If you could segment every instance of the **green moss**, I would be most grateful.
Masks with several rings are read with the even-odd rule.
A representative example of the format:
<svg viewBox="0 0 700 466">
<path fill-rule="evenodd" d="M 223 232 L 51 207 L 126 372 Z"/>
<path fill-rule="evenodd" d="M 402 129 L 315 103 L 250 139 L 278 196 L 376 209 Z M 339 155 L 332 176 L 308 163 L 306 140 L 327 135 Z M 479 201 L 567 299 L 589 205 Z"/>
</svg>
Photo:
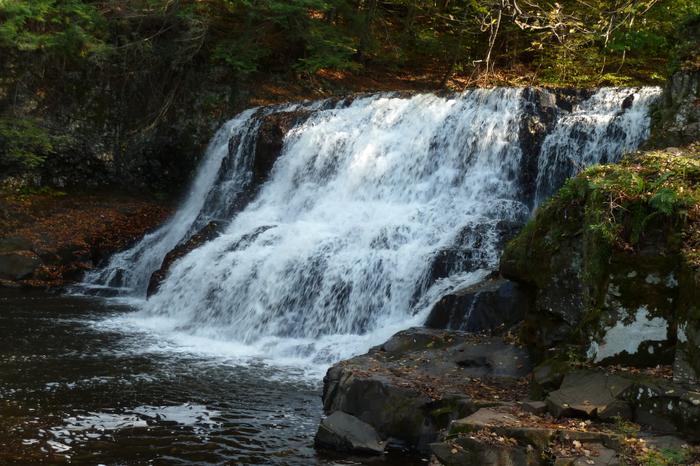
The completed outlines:
<svg viewBox="0 0 700 466">
<path fill-rule="evenodd" d="M 652 449 L 637 457 L 637 459 L 643 466 L 681 466 L 691 464 L 693 460 L 698 458 L 689 450 L 683 450 L 666 448 L 661 450 L 656 450 Z"/>
<path fill-rule="evenodd" d="M 626 317 L 610 314 L 612 308 L 631 313 L 643 305 L 648 305 L 650 313 L 670 307 L 668 303 L 677 299 L 679 291 L 673 287 L 654 287 L 644 280 L 651 273 L 682 275 L 695 277 L 700 269 L 700 143 L 685 148 L 630 154 L 618 164 L 592 167 L 566 183 L 557 194 L 541 206 L 533 219 L 514 240 L 506 246 L 502 262 L 503 275 L 531 283 L 542 290 L 553 290 L 561 286 L 561 274 L 570 274 L 569 281 L 580 280 L 583 308 L 579 321 L 568 337 L 568 343 L 578 345 L 579 350 L 593 336 L 600 336 L 613 320 Z M 694 294 L 678 300 L 680 309 L 684 298 L 689 304 L 700 298 Z M 536 323 L 541 329 L 546 317 L 540 311 Z M 678 316 L 660 314 L 673 323 Z M 681 286 L 691 278 L 681 278 Z M 691 310 L 698 306 L 693 304 L 685 307 Z"/>
</svg>

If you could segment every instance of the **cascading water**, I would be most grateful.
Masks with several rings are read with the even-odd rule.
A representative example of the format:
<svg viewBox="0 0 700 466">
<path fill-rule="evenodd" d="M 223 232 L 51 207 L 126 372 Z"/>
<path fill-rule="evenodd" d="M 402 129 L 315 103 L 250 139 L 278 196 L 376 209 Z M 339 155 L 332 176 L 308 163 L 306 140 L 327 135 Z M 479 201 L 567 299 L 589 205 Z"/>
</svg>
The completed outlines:
<svg viewBox="0 0 700 466">
<path fill-rule="evenodd" d="M 421 95 L 405 98 L 383 95 L 358 98 L 349 105 L 316 105 L 309 117 L 286 135 L 282 152 L 257 196 L 235 216 L 228 207 L 249 182 L 251 149 L 257 128 L 256 110 L 249 110 L 225 125 L 213 140 L 188 200 L 170 222 L 132 249 L 116 256 L 106 268 L 91 275 L 85 281 L 100 286 L 116 281 L 142 295 L 152 273 L 169 250 L 211 219 L 225 217 L 228 222 L 221 235 L 176 261 L 159 290 L 133 318 L 140 324 L 176 337 L 232 342 L 244 353 L 279 359 L 297 358 L 324 363 L 362 351 L 403 327 L 422 323 L 429 305 L 452 287 L 478 281 L 497 266 L 501 244 L 511 225 L 520 225 L 530 213 L 532 203 L 522 196 L 526 154 L 520 141 L 527 99 L 522 89 L 472 90 L 452 97 Z M 648 133 L 647 106 L 660 90 L 647 87 L 639 90 L 603 89 L 569 113 L 561 110 L 540 151 L 536 186 L 531 189 L 540 200 L 581 166 L 600 161 L 615 161 L 625 151 L 635 148 Z M 632 107 L 623 112 L 622 101 L 634 92 Z"/>
<path fill-rule="evenodd" d="M 307 104 L 294 104 L 248 109 L 223 125 L 217 132 L 209 144 L 202 162 L 185 201 L 170 220 L 160 228 L 147 235 L 133 247 L 112 257 L 106 267 L 88 273 L 81 286 L 93 292 L 106 291 L 110 294 L 118 293 L 132 295 L 142 295 L 146 293 L 151 274 L 159 268 L 166 254 L 184 239 L 188 238 L 212 220 L 228 220 L 239 197 L 244 194 L 250 182 L 250 168 L 261 117 L 274 112 L 290 112 L 300 109 L 314 110 L 323 107 L 324 100 Z"/>
<path fill-rule="evenodd" d="M 536 199 L 538 203 L 546 199 L 566 180 L 590 165 L 617 162 L 620 156 L 637 148 L 648 136 L 649 123 L 647 111 L 650 101 L 659 96 L 659 89 L 655 87 L 640 88 L 633 94 L 627 93 L 621 96 L 621 90 L 617 88 L 602 88 L 570 113 L 560 118 L 554 131 L 545 139 L 538 162 L 537 187 Z M 621 101 L 624 106 L 629 108 L 622 109 Z"/>
</svg>

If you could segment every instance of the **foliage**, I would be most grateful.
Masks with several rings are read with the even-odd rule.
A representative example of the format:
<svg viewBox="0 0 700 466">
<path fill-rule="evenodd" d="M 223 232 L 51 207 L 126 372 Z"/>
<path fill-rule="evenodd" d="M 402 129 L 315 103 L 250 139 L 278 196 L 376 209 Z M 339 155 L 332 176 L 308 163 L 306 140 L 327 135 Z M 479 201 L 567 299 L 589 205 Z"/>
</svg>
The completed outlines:
<svg viewBox="0 0 700 466">
<path fill-rule="evenodd" d="M 692 453 L 688 450 L 681 450 L 666 448 L 660 450 L 650 449 L 645 453 L 637 457 L 637 461 L 644 466 L 682 466 L 692 464 Z"/>
<path fill-rule="evenodd" d="M 52 151 L 54 143 L 50 135 L 34 121 L 29 119 L 7 118 L 0 118 L 0 169 L 5 173 L 21 172 L 38 168 Z"/>
<path fill-rule="evenodd" d="M 238 75 L 280 68 L 312 73 L 320 68 L 355 69 L 372 62 L 405 66 L 438 66 L 453 71 L 513 66 L 518 63 L 536 65 L 545 81 L 557 84 L 623 83 L 642 80 L 654 81 L 663 75 L 668 49 L 676 47 L 679 53 L 688 53 L 681 43 L 688 35 L 678 36 L 678 25 L 699 15 L 700 7 L 694 0 L 595 1 L 583 2 L 567 0 L 552 4 L 541 1 L 518 3 L 511 0 L 464 0 L 454 1 L 398 0 L 301 0 L 293 2 L 278 0 L 176 0 L 121 0 L 113 2 L 82 0 L 38 0 L 30 2 L 0 0 L 0 47 L 14 53 L 42 53 L 46 58 L 90 62 L 102 66 L 117 61 L 128 69 L 137 69 L 144 55 L 174 47 L 160 58 L 178 66 L 205 62 L 226 64 Z"/>
<path fill-rule="evenodd" d="M 0 0 L 0 117 L 8 121 L 18 115 L 28 121 L 51 120 L 33 126 L 62 128 L 89 139 L 86 129 L 110 146 L 103 151 L 113 156 L 117 173 L 131 162 L 130 143 L 162 130 L 161 140 L 173 141 L 175 134 L 193 133 L 176 127 L 183 119 L 204 111 L 221 116 L 232 113 L 233 102 L 249 88 L 270 75 L 285 80 L 301 80 L 316 89 L 324 70 L 371 75 L 376 70 L 390 70 L 428 77 L 435 85 L 501 83 L 590 86 L 662 82 L 668 70 L 697 63 L 699 3 L 695 0 L 589 0 L 532 1 L 496 0 L 195 0 Z M 28 134 L 27 142 L 5 142 L 5 163 L 12 158 L 14 167 L 35 168 L 49 151 L 21 121 L 2 126 L 14 141 L 21 130 Z M 185 140 L 177 153 L 197 152 Z M 205 95 L 215 93 L 214 106 L 201 103 Z M 165 150 L 171 152 L 174 141 Z"/>
<path fill-rule="evenodd" d="M 6 48 L 13 48 L 19 51 L 39 51 L 69 60 L 82 58 L 90 54 L 102 52 L 106 46 L 101 37 L 105 23 L 104 19 L 90 3 L 79 0 L 34 0 L 30 2 L 2 0 L 0 6 L 0 45 Z"/>
</svg>

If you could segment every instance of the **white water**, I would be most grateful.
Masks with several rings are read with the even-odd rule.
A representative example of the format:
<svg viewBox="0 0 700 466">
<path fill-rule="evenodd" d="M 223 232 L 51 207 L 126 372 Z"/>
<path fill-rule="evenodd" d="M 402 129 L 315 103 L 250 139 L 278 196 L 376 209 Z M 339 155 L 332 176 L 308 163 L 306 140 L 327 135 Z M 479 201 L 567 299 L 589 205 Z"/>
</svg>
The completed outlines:
<svg viewBox="0 0 700 466">
<path fill-rule="evenodd" d="M 179 243 L 195 233 L 212 220 L 228 220 L 229 212 L 249 183 L 251 174 L 250 168 L 261 116 L 274 112 L 289 112 L 303 107 L 311 110 L 321 107 L 323 100 L 308 104 L 298 104 L 248 109 L 223 125 L 216 133 L 209 144 L 196 176 L 184 201 L 173 217 L 161 227 L 146 236 L 133 247 L 112 257 L 107 266 L 88 273 L 84 279 L 83 285 L 94 292 L 103 289 L 124 294 L 142 295 L 146 293 L 151 274 L 159 268 L 166 254 Z M 229 148 L 230 140 L 233 148 Z"/>
<path fill-rule="evenodd" d="M 633 93 L 626 89 L 622 96 L 620 88 L 603 88 L 569 114 L 560 118 L 554 131 L 545 139 L 538 162 L 537 193 L 536 197 L 538 203 L 546 199 L 567 179 L 582 171 L 585 167 L 596 164 L 617 162 L 622 155 L 635 149 L 648 137 L 649 129 L 648 109 L 651 102 L 658 97 L 660 90 L 656 87 L 637 88 Z M 631 94 L 634 96 L 632 107 L 623 112 L 621 108 L 621 99 Z"/>
<path fill-rule="evenodd" d="M 323 364 L 364 351 L 401 329 L 424 322 L 429 305 L 454 286 L 477 282 L 497 266 L 503 222 L 522 223 L 530 212 L 528 200 L 519 199 L 522 153 L 518 139 L 524 101 L 521 89 L 474 90 L 451 98 L 428 95 L 401 98 L 378 95 L 355 100 L 349 107 L 316 110 L 311 118 L 288 133 L 283 152 L 254 201 L 231 219 L 222 235 L 198 248 L 175 263 L 158 293 L 142 304 L 142 310 L 128 320 L 189 347 L 288 362 Z M 116 256 L 107 268 L 87 278 L 94 284 L 108 285 L 119 268 L 129 270 L 124 285 L 142 294 L 151 273 L 174 245 L 224 211 L 247 181 L 251 144 L 240 142 L 232 152 L 228 170 L 218 170 L 228 151 L 227 138 L 233 135 L 241 141 L 258 130 L 251 110 L 226 124 L 212 142 L 189 199 L 170 222 L 129 251 Z M 630 90 L 604 89 L 569 115 L 564 112 L 540 153 L 537 193 L 542 196 L 573 170 L 558 161 L 573 159 L 576 167 L 605 159 L 613 161 L 643 140 L 648 129 L 647 104 L 658 89 L 642 89 L 631 110 L 623 113 L 618 109 Z M 439 252 L 458 250 L 463 261 L 449 265 L 446 277 L 432 277 L 431 266 Z M 590 131 L 590 137 L 579 136 L 582 131 Z"/>
<path fill-rule="evenodd" d="M 162 227 L 147 235 L 132 248 L 114 255 L 107 266 L 88 273 L 83 281 L 91 288 L 120 287 L 126 292 L 134 292 L 145 293 L 151 273 L 158 269 L 165 255 L 180 242 L 191 229 L 201 210 L 216 178 L 223 160 L 228 153 L 228 142 L 233 136 L 243 137 L 243 133 L 252 133 L 253 129 L 249 123 L 256 109 L 249 109 L 223 125 L 217 132 L 209 144 L 205 156 L 185 201 L 172 218 Z M 235 183 L 239 180 L 233 179 L 229 183 Z"/>
</svg>

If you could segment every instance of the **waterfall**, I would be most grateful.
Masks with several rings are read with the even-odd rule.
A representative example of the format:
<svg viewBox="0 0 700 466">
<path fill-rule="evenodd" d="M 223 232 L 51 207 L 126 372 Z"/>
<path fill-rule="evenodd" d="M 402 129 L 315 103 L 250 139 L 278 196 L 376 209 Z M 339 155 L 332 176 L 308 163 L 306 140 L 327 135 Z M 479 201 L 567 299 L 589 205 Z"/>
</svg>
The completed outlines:
<svg viewBox="0 0 700 466">
<path fill-rule="evenodd" d="M 649 118 L 647 112 L 649 105 L 659 94 L 659 89 L 655 87 L 639 88 L 634 92 L 617 88 L 602 88 L 570 113 L 560 118 L 554 131 L 546 137 L 538 161 L 537 186 L 536 200 L 539 204 L 548 197 L 569 178 L 591 165 L 617 162 L 622 154 L 635 150 L 649 135 Z M 621 102 L 625 102 L 626 110 L 622 109 Z"/>
<path fill-rule="evenodd" d="M 167 252 L 213 218 L 226 221 L 220 235 L 176 261 L 156 294 L 143 303 L 133 319 L 160 332 L 202 341 L 227 342 L 252 354 L 281 359 L 295 358 L 325 363 L 365 350 L 398 329 L 422 323 L 429 305 L 454 286 L 475 283 L 497 267 L 502 241 L 529 217 L 533 203 L 521 194 L 528 179 L 539 200 L 582 166 L 601 161 L 616 161 L 623 152 L 633 149 L 646 137 L 649 125 L 647 108 L 659 89 L 602 89 L 569 111 L 557 107 L 555 119 L 536 154 L 537 174 L 525 176 L 530 155 L 521 138 L 528 99 L 523 89 L 476 89 L 449 96 L 425 94 L 406 97 L 384 94 L 356 98 L 350 103 L 322 103 L 249 110 L 226 124 L 212 140 L 190 194 L 172 220 L 131 249 L 115 256 L 108 265 L 86 277 L 87 286 L 120 286 L 140 295 Z M 238 196 L 250 188 L 251 159 L 261 115 L 300 109 L 309 110 L 309 116 L 286 133 L 283 148 L 266 180 L 243 207 L 231 210 Z"/>
<path fill-rule="evenodd" d="M 323 107 L 324 101 L 305 104 L 293 104 L 249 109 L 227 122 L 219 129 L 210 142 L 185 200 L 172 218 L 164 225 L 147 235 L 132 248 L 112 256 L 107 266 L 88 273 L 81 284 L 82 289 L 100 294 L 101 290 L 108 294 L 145 294 L 151 274 L 159 268 L 166 254 L 184 239 L 189 237 L 211 221 L 228 218 L 239 197 L 245 194 L 250 180 L 250 168 L 261 117 L 274 112 L 292 112 L 302 108 L 313 110 Z"/>
</svg>

